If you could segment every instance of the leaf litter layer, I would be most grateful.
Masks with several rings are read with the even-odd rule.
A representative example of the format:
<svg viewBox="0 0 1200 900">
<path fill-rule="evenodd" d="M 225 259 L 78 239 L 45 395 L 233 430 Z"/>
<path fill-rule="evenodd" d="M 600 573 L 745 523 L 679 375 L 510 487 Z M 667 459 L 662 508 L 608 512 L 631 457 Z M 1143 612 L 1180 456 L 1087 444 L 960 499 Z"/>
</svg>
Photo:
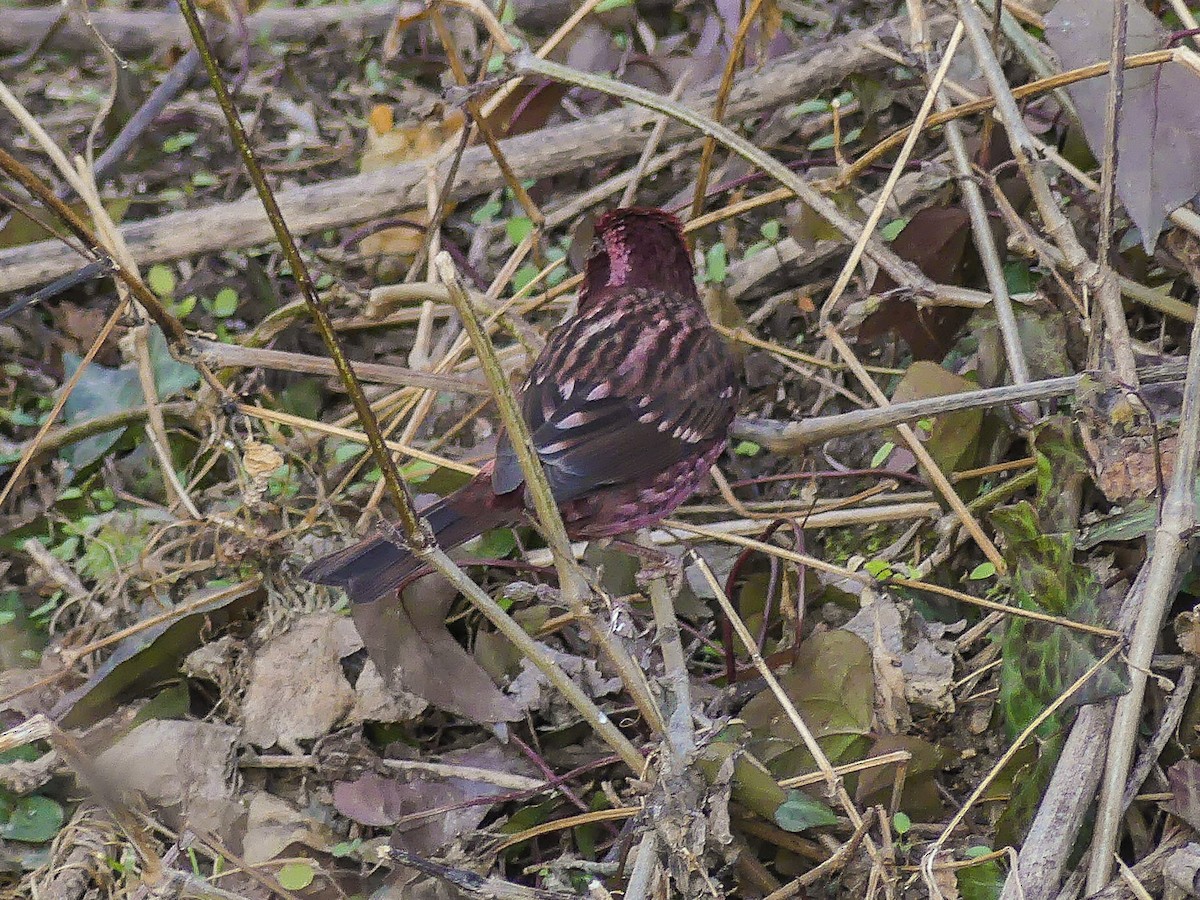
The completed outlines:
<svg viewBox="0 0 1200 900">
<path fill-rule="evenodd" d="M 416 583 L 400 602 L 355 607 L 296 578 L 303 564 L 391 514 L 380 474 L 295 296 L 295 271 L 241 211 L 255 209 L 209 85 L 187 73 L 159 106 L 148 88 L 187 63 L 187 44 L 139 43 L 135 11 L 109 10 L 99 27 L 128 65 L 110 70 L 99 45 L 68 56 L 49 38 L 8 57 L 5 106 L 47 130 L 11 130 L 0 247 L 0 286 L 38 288 L 81 263 L 44 243 L 56 207 L 36 185 L 73 183 L 85 246 L 108 253 L 156 325 L 122 308 L 100 265 L 5 319 L 3 640 L 6 725 L 25 723 L 1 767 L 0 827 L 12 890 L 72 898 L 173 883 L 208 896 L 552 896 L 625 890 L 627 896 L 999 896 L 1015 857 L 1025 896 L 1054 896 L 1092 839 L 1101 854 L 1126 793 L 1143 821 L 1120 851 L 1150 891 L 1186 863 L 1177 835 L 1193 826 L 1191 580 L 1151 580 L 1149 547 L 1186 539 L 1195 467 L 1179 419 L 1195 385 L 1132 383 L 1153 367 L 1186 359 L 1198 267 L 1190 146 L 1196 139 L 1188 85 L 1198 77 L 1177 14 L 1131 4 L 1124 54 L 1163 53 L 1161 62 L 1126 73 L 1113 136 L 1103 114 L 1114 89 L 1103 73 L 1059 92 L 1018 90 L 1039 76 L 1109 60 L 1111 12 L 1062 0 L 1044 22 L 1025 7 L 1001 14 L 1002 71 L 965 3 L 914 18 L 875 6 L 597 4 L 557 38 L 555 76 L 500 89 L 506 40 L 537 48 L 571 11 L 416 8 L 376 19 L 351 6 L 315 39 L 294 43 L 286 8 L 212 26 L 252 144 L 284 206 L 349 357 L 367 364 L 368 396 L 410 489 L 426 498 L 449 493 L 491 455 L 500 421 L 454 305 L 430 260 L 447 249 L 490 330 L 505 374 L 518 379 L 570 302 L 569 286 L 590 240 L 588 213 L 625 201 L 694 213 L 695 259 L 708 312 L 737 350 L 748 398 L 712 484 L 644 541 L 680 556 L 678 580 L 620 546 L 576 546 L 581 582 L 552 560 L 536 527 L 492 531 L 462 550 L 459 563 L 533 642 L 527 656 L 436 576 Z M 1176 621 L 1144 625 L 1156 678 L 1136 689 L 1124 720 L 1151 736 L 1096 800 L 1113 702 L 1132 682 L 1114 639 L 1150 593 Z M 864 377 L 894 403 L 929 404 L 903 427 L 838 429 L 816 446 L 789 440 L 787 426 L 878 404 Z M 75 153 L 141 120 L 131 149 L 104 171 L 66 174 L 45 155 L 47 140 Z M 752 142 L 748 160 L 719 144 L 701 175 L 701 134 L 678 123 L 680 103 L 709 116 L 729 90 L 723 123 Z M 936 413 L 941 397 L 1025 381 L 1026 401 Z M 668 96 L 687 73 L 680 99 L 636 115 L 595 74 Z M 1003 84 L 1023 94 L 1018 118 L 951 108 Z M 825 193 L 800 201 L 761 173 L 764 151 Z M 920 134 L 902 152 L 856 173 L 853 162 L 915 120 Z M 583 701 L 620 732 L 618 746 L 580 717 Z M 480 120 L 519 177 L 508 179 L 479 135 Z M 544 676 L 549 664 L 571 682 L 571 701 Z M 129 223 L 129 257 L 105 217 Z M 803 89 L 763 94 L 785 72 Z M 1082 374 L 1065 397 L 1051 379 Z M 355 206 L 323 183 L 361 192 Z"/>
</svg>

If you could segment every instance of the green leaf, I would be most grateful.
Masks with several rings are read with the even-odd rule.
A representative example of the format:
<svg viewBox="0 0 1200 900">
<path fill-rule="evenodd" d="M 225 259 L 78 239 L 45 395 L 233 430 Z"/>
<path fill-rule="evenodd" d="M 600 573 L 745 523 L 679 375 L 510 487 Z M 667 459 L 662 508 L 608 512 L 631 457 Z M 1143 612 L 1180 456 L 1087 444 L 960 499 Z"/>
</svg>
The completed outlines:
<svg viewBox="0 0 1200 900">
<path fill-rule="evenodd" d="M 752 457 L 757 455 L 762 450 L 761 446 L 754 442 L 746 440 L 743 440 L 734 447 L 734 453 L 741 456 Z"/>
<path fill-rule="evenodd" d="M 193 132 L 181 132 L 168 138 L 163 142 L 162 147 L 163 152 L 168 153 L 175 153 L 193 145 L 198 140 L 198 135 Z"/>
<path fill-rule="evenodd" d="M 502 203 L 498 200 L 490 200 L 474 212 L 471 216 L 471 222 L 476 225 L 482 225 L 491 221 L 502 211 L 503 207 Z M 512 8 L 512 3 L 508 6 Z"/>
<path fill-rule="evenodd" d="M 290 862 L 281 867 L 275 875 L 281 886 L 290 891 L 303 890 L 313 883 L 315 871 L 311 864 L 304 862 Z"/>
<path fill-rule="evenodd" d="M 355 853 L 361 848 L 363 841 L 360 837 L 353 840 L 341 842 L 334 845 L 330 849 L 331 855 L 337 858 L 347 857 Z"/>
<path fill-rule="evenodd" d="M 0 836 L 5 839 L 33 843 L 44 843 L 54 838 L 63 824 L 65 816 L 62 806 L 51 798 L 36 794 L 24 797 L 17 801 L 7 822 L 0 826 Z"/>
<path fill-rule="evenodd" d="M 813 98 L 801 102 L 792 109 L 791 115 L 796 117 L 813 115 L 828 112 L 830 108 L 829 102 L 823 99 L 817 98 Z"/>
<path fill-rule="evenodd" d="M 779 220 L 775 219 L 771 219 L 764 223 L 760 227 L 760 232 L 763 238 L 772 243 L 778 241 L 781 233 L 781 226 Z"/>
<path fill-rule="evenodd" d="M 340 464 L 363 454 L 367 448 L 361 444 L 347 442 L 339 445 L 334 452 L 334 458 L 335 462 Z"/>
<path fill-rule="evenodd" d="M 998 862 L 993 859 L 975 866 L 961 868 L 956 871 L 957 886 L 962 900 L 997 900 L 1001 895 L 1006 877 Z"/>
<path fill-rule="evenodd" d="M 777 825 L 786 831 L 796 833 L 813 827 L 835 825 L 838 818 L 827 805 L 811 798 L 797 790 L 791 790 L 787 799 L 776 811 L 774 817 Z"/>
<path fill-rule="evenodd" d="M 517 245 L 527 238 L 532 231 L 533 227 L 533 223 L 528 217 L 518 216 L 508 220 L 506 224 L 506 233 L 511 243 Z"/>
<path fill-rule="evenodd" d="M 627 7 L 633 5 L 633 0 L 601 0 L 594 8 L 595 13 L 602 13 L 616 9 Z"/>
<path fill-rule="evenodd" d="M 492 559 L 502 559 L 508 557 L 516 548 L 516 537 L 510 528 L 500 528 L 488 531 L 478 539 L 473 552 L 477 557 Z"/>
<path fill-rule="evenodd" d="M 874 455 L 870 463 L 870 468 L 877 468 L 883 465 L 887 460 L 896 446 L 894 442 L 888 441 L 881 446 Z"/>
<path fill-rule="evenodd" d="M 526 264 L 521 266 L 513 276 L 512 280 L 512 284 L 514 292 L 522 290 L 534 280 L 540 270 L 534 265 L 530 264 Z"/>
<path fill-rule="evenodd" d="M 238 295 L 236 290 L 229 287 L 220 289 L 214 298 L 212 304 L 212 309 L 213 315 L 219 318 L 224 318 L 232 315 L 236 312 L 239 301 Z"/>
<path fill-rule="evenodd" d="M 880 236 L 886 241 L 892 241 L 903 231 L 909 220 L 903 217 L 890 221 L 879 229 Z"/>
<path fill-rule="evenodd" d="M 891 566 L 887 561 L 878 559 L 873 559 L 867 561 L 864 565 L 864 570 L 873 577 L 877 579 L 885 579 L 890 577 L 893 573 Z"/>
<path fill-rule="evenodd" d="M 180 318 L 185 318 L 190 315 L 194 309 L 197 302 L 197 295 L 192 294 L 171 305 L 171 310 L 173 314 Z"/>
<path fill-rule="evenodd" d="M 971 580 L 984 580 L 994 577 L 996 573 L 995 565 L 992 562 L 988 561 L 978 565 L 969 573 L 968 578 Z"/>
<path fill-rule="evenodd" d="M 177 284 L 176 277 L 171 268 L 161 264 L 154 264 L 147 272 L 147 284 L 155 294 L 161 298 L 173 296 Z"/>
<path fill-rule="evenodd" d="M 911 830 L 912 824 L 911 818 L 903 812 L 898 811 L 893 816 L 892 821 L 892 825 L 897 834 L 902 835 L 906 834 Z"/>
<path fill-rule="evenodd" d="M 722 243 L 716 243 L 706 253 L 706 282 L 718 284 L 724 282 L 727 276 L 728 260 L 726 246 Z"/>
</svg>

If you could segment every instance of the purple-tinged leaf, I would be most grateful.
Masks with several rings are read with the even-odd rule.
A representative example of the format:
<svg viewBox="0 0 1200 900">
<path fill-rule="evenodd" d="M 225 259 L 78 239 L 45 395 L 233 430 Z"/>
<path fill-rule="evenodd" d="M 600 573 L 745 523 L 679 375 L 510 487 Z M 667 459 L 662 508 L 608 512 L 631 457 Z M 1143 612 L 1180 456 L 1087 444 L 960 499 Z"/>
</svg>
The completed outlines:
<svg viewBox="0 0 1200 900">
<path fill-rule="evenodd" d="M 1166 216 L 1200 194 L 1200 102 L 1200 77 L 1177 63 L 1126 70 L 1119 128 L 1116 192 L 1140 231 L 1146 251 L 1151 253 Z M 1065 71 L 1108 60 L 1113 0 L 1061 0 L 1045 20 L 1045 35 Z M 1087 142 L 1098 160 L 1103 157 L 1108 79 L 1101 77 L 1077 83 L 1067 89 L 1078 110 Z M 1166 48 L 1169 33 L 1139 0 L 1129 0 L 1127 48 L 1128 55 Z"/>
</svg>

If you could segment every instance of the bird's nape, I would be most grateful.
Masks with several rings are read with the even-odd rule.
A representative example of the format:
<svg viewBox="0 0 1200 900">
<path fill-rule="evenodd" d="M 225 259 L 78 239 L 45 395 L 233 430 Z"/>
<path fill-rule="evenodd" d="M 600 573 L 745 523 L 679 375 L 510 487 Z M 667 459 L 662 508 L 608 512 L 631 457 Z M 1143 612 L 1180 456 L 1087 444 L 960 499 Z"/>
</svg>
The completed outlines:
<svg viewBox="0 0 1200 900">
<path fill-rule="evenodd" d="M 581 312 L 591 305 L 628 289 L 641 288 L 693 298 L 697 297 L 694 270 L 679 219 L 664 210 L 645 208 L 621 208 L 602 215 L 596 224 L 596 242 L 587 260 L 579 304 Z"/>
</svg>

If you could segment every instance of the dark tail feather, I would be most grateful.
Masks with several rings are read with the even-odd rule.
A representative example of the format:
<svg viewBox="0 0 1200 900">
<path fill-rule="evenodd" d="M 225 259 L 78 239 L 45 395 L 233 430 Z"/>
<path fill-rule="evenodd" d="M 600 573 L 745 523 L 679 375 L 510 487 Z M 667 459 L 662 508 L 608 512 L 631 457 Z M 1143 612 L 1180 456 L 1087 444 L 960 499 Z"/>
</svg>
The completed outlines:
<svg viewBox="0 0 1200 900">
<path fill-rule="evenodd" d="M 377 532 L 367 539 L 314 561 L 301 572 L 301 577 L 312 582 L 344 588 L 354 603 L 372 602 L 398 590 L 422 569 L 423 563 L 409 551 Z M 429 522 L 441 549 L 449 550 L 493 528 L 518 522 L 517 509 L 492 493 L 490 475 L 478 477 L 455 493 L 433 504 L 421 513 Z"/>
</svg>

